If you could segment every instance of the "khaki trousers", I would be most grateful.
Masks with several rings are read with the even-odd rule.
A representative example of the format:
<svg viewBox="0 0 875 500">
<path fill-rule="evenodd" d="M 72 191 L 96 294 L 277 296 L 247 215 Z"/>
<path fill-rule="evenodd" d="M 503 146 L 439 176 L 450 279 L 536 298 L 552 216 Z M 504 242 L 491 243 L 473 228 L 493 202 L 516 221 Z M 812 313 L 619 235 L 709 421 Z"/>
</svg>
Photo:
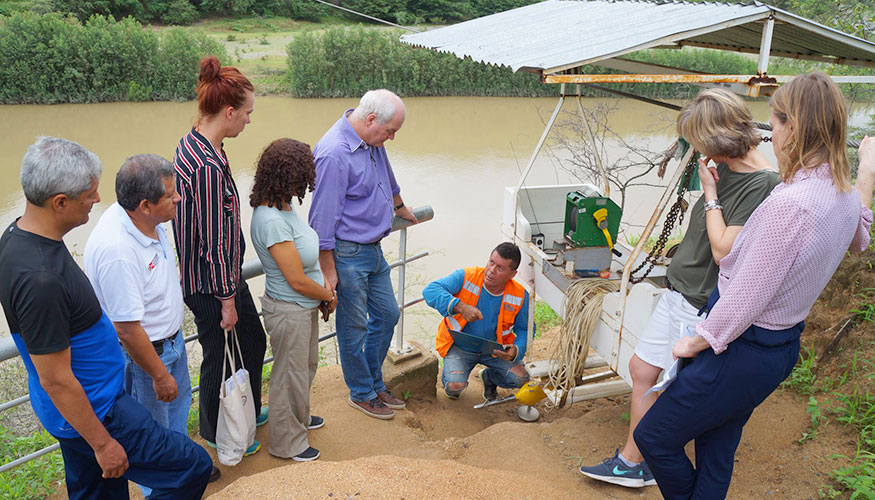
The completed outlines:
<svg viewBox="0 0 875 500">
<path fill-rule="evenodd" d="M 318 338 L 318 308 L 304 308 L 296 303 L 277 300 L 265 294 L 261 299 L 264 324 L 268 334 L 274 358 L 269 387 L 269 453 L 280 458 L 292 458 L 309 448 L 307 433 L 310 415 L 310 387 L 315 376 L 319 361 Z"/>
</svg>

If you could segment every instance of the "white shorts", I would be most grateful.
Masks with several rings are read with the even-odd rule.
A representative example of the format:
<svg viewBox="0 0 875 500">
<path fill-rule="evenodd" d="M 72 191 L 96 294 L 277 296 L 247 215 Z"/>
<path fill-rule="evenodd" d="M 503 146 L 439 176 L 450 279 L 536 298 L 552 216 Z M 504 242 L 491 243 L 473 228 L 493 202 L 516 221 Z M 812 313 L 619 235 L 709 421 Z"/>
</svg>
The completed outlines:
<svg viewBox="0 0 875 500">
<path fill-rule="evenodd" d="M 636 346 L 634 352 L 640 359 L 651 365 L 665 369 L 669 368 L 673 363 L 672 349 L 678 340 L 683 336 L 692 336 L 696 334 L 695 325 L 704 319 L 706 315 L 698 316 L 699 310 L 691 304 L 678 292 L 666 289 L 653 311 L 651 318 Z"/>
</svg>

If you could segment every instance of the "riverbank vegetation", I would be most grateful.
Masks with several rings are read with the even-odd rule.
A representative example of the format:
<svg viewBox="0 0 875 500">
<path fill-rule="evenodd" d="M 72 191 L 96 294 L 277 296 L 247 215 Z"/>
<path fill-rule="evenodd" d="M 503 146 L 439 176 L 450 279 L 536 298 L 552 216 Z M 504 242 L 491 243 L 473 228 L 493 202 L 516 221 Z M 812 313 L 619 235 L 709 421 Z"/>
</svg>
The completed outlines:
<svg viewBox="0 0 875 500">
<path fill-rule="evenodd" d="M 319 3 L 313 0 L 2 0 L 0 4 L 0 16 L 23 12 L 47 13 L 52 12 L 69 13 L 84 21 L 93 15 L 112 16 L 117 19 L 132 17 L 141 23 L 161 23 L 169 25 L 189 25 L 204 18 L 214 16 L 276 16 L 308 21 L 321 21 L 334 18 L 361 21 L 361 17 Z M 534 3 L 539 0 L 344 0 L 331 2 L 354 11 L 377 18 L 402 24 L 443 23 L 463 21 Z"/>
<path fill-rule="evenodd" d="M 0 0 L 0 103 L 38 103 L 192 99 L 197 57 L 214 52 L 225 62 L 235 64 L 254 81 L 258 94 L 277 94 L 298 97 L 353 97 L 369 88 L 388 87 L 405 96 L 556 96 L 558 86 L 541 84 L 535 74 L 520 73 L 402 44 L 398 39 L 402 31 L 358 24 L 363 18 L 345 14 L 311 0 L 86 0 Z M 401 24 L 454 22 L 528 4 L 533 0 L 442 0 L 434 3 L 417 0 L 343 0 L 340 5 Z M 629 55 L 631 59 L 711 73 L 755 74 L 755 58 L 727 52 L 686 48 L 682 50 L 650 50 Z M 871 39 L 875 7 L 839 0 L 835 10 L 825 10 L 809 0 L 778 0 L 778 6 Z M 693 85 L 627 84 L 603 86 L 655 98 L 688 98 L 699 90 Z M 770 74 L 792 74 L 815 69 L 844 74 L 865 74 L 862 69 L 772 58 Z M 140 22 L 176 23 L 165 16 L 185 14 L 183 3 L 193 7 L 198 21 L 194 28 L 145 27 Z M 851 100 L 873 101 L 871 86 L 843 86 Z M 606 96 L 603 92 L 584 87 L 584 96 Z M 610 72 L 597 66 L 585 68 L 589 73 Z"/>
<path fill-rule="evenodd" d="M 198 61 L 203 55 L 216 54 L 221 59 L 226 58 L 224 48 L 219 42 L 199 32 L 176 28 L 158 32 L 145 29 L 131 17 L 118 21 L 96 15 L 83 24 L 74 19 L 56 14 L 42 14 L 23 13 L 0 19 L 0 103 L 48 103 L 163 100 L 186 100 L 194 97 Z"/>
</svg>

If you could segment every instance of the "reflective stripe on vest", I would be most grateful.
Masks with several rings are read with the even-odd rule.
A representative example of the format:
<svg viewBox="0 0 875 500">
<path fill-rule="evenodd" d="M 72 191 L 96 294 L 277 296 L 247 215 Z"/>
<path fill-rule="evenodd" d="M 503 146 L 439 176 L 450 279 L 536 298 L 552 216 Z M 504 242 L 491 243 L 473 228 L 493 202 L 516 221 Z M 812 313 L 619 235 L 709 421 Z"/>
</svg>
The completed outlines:
<svg viewBox="0 0 875 500">
<path fill-rule="evenodd" d="M 523 297 L 518 297 L 509 295 L 505 295 L 504 300 L 507 303 L 516 306 L 521 306 L 523 301 Z"/>
<path fill-rule="evenodd" d="M 465 280 L 463 284 L 463 288 L 469 292 L 479 297 L 480 292 L 481 288 L 473 283 L 467 280 Z"/>
<path fill-rule="evenodd" d="M 459 323 L 453 316 L 450 316 L 446 318 L 448 322 L 450 325 L 451 329 L 459 331 L 463 328 Z"/>
</svg>

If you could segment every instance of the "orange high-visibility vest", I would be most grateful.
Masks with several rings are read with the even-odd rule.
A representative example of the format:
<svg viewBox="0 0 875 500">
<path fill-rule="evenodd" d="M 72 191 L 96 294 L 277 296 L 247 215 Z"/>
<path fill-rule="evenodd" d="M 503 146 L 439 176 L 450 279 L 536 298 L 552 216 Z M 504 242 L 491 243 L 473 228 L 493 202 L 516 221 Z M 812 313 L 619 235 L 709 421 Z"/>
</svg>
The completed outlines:
<svg viewBox="0 0 875 500">
<path fill-rule="evenodd" d="M 504 345 L 512 344 L 516 338 L 512 330 L 516 317 L 521 309 L 525 296 L 525 291 L 523 286 L 511 279 L 505 284 L 496 331 L 496 341 Z M 464 269 L 464 281 L 461 290 L 454 296 L 464 303 L 475 308 L 484 284 L 485 267 L 472 267 Z M 444 358 L 453 343 L 449 330 L 461 331 L 467 323 L 461 314 L 446 317 L 440 322 L 436 339 L 436 350 Z"/>
</svg>

